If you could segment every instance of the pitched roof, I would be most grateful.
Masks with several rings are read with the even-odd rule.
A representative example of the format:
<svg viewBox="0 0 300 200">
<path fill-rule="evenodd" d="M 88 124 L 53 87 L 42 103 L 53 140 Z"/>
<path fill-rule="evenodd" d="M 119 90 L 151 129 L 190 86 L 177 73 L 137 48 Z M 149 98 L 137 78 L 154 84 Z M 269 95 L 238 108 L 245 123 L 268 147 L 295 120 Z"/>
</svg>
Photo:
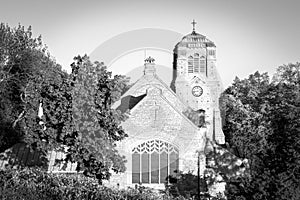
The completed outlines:
<svg viewBox="0 0 300 200">
<path fill-rule="evenodd" d="M 142 99 L 147 95 L 146 94 L 136 97 L 131 95 L 125 96 L 121 99 L 121 103 L 116 109 L 121 111 L 123 113 L 127 111 L 128 110 L 130 110 L 142 100 Z"/>
<path fill-rule="evenodd" d="M 112 106 L 116 109 L 119 110 L 123 113 L 134 108 L 137 105 L 147 96 L 147 94 L 146 90 L 141 93 L 139 93 L 137 97 L 136 92 L 140 87 L 147 85 L 160 85 L 166 90 L 169 95 L 168 96 L 162 95 L 164 100 L 179 113 L 187 120 L 191 123 L 196 127 L 199 125 L 198 114 L 189 107 L 182 102 L 177 96 L 175 92 L 169 87 L 168 88 L 167 84 L 154 73 L 155 74 L 149 75 L 144 75 L 133 84 L 122 96 L 119 101 L 118 101 Z M 176 103 L 179 104 L 182 109 L 182 111 L 181 111 L 175 108 L 177 107 L 171 103 L 168 98 L 176 99 Z"/>
<path fill-rule="evenodd" d="M 40 167 L 47 171 L 53 172 L 76 173 L 76 169 L 77 163 L 67 163 L 63 162 L 58 164 L 55 163 L 57 160 L 65 158 L 64 152 L 58 151 L 51 151 L 46 155 L 39 151 L 34 151 L 27 147 L 25 143 L 18 143 L 4 152 L 0 154 L 0 170 L 9 167 Z"/>
<path fill-rule="evenodd" d="M 16 144 L 12 147 L 8 149 L 4 152 L 0 154 L 0 169 L 3 169 L 9 166 L 28 166 L 26 167 L 36 166 L 45 167 L 46 163 L 46 161 L 45 157 L 41 152 L 37 151 L 33 151 L 23 143 L 20 143 Z"/>
</svg>

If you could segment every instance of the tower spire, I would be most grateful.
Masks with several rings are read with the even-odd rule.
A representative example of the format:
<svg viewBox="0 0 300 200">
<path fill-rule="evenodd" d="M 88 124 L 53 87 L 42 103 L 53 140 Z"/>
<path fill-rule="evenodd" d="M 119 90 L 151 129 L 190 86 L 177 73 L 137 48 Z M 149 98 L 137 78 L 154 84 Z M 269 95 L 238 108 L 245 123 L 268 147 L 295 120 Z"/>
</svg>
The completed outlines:
<svg viewBox="0 0 300 200">
<path fill-rule="evenodd" d="M 193 19 L 192 23 L 191 23 L 193 26 L 193 32 L 195 32 L 195 25 L 198 23 Z"/>
</svg>

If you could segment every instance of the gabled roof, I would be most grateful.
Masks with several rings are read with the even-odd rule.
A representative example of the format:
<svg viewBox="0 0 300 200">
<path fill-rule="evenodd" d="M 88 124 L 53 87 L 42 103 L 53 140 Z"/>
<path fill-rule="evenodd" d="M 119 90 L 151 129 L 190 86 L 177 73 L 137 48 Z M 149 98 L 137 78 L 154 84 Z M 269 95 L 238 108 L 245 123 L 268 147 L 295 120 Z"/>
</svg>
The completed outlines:
<svg viewBox="0 0 300 200">
<path fill-rule="evenodd" d="M 141 86 L 154 84 L 155 83 L 161 85 L 165 90 L 169 92 L 169 93 L 183 108 L 187 109 L 188 107 L 179 99 L 171 88 L 167 86 L 167 84 L 163 81 L 155 74 L 153 75 L 152 75 L 150 79 L 148 78 L 149 76 L 144 75 L 134 83 L 132 87 L 129 88 L 122 96 L 119 101 L 115 102 L 115 103 L 113 106 L 113 108 L 117 109 L 118 108 L 121 106 L 123 98 L 129 96 L 137 98 L 145 97 L 143 95 L 147 94 L 145 90 L 143 94 L 141 94 L 135 95 L 135 90 L 136 90 Z M 123 100 L 125 104 L 126 101 L 127 100 Z M 136 100 L 131 100 L 134 101 Z"/>
<path fill-rule="evenodd" d="M 182 112 L 175 107 L 177 106 L 175 106 L 161 93 L 160 92 L 159 98 L 166 103 L 176 112 L 188 123 L 196 129 L 198 128 L 195 123 L 188 118 L 184 113 L 185 112 Z M 137 105 L 138 105 L 147 99 L 147 94 L 146 92 L 146 96 L 139 101 L 136 105 L 136 107 L 134 107 L 132 108 L 132 112 L 134 112 L 137 106 Z"/>
<path fill-rule="evenodd" d="M 136 95 L 136 91 L 140 88 L 147 85 L 150 87 L 152 86 L 157 87 L 157 85 L 159 85 L 168 93 L 168 97 L 165 96 L 163 92 L 161 93 L 160 97 L 168 104 L 178 113 L 186 120 L 196 128 L 197 128 L 196 122 L 195 124 L 193 120 L 191 120 L 185 115 L 187 110 L 190 108 L 184 104 L 171 89 L 171 88 L 167 86 L 165 82 L 164 82 L 155 74 L 150 76 L 145 75 L 143 76 L 135 82 L 131 88 L 123 94 L 120 100 L 115 103 L 113 107 L 118 110 L 119 110 L 124 113 L 127 110 L 133 110 L 135 107 L 137 105 L 144 100 L 147 95 L 147 90 L 143 91 Z M 175 100 L 177 104 L 179 104 L 182 109 L 182 111 L 178 110 L 175 105 L 172 104 L 168 98 L 172 98 L 172 100 Z"/>
</svg>

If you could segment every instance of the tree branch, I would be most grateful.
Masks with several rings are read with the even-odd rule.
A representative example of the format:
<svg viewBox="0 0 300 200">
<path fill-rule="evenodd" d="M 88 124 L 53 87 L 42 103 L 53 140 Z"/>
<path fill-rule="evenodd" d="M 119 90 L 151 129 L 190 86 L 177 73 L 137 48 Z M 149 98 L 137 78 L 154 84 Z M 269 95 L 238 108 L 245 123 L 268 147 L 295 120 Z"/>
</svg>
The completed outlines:
<svg viewBox="0 0 300 200">
<path fill-rule="evenodd" d="M 18 122 L 24 118 L 25 114 L 25 110 L 23 110 L 19 115 L 18 117 L 14 122 L 12 126 L 14 128 L 15 128 Z"/>
</svg>

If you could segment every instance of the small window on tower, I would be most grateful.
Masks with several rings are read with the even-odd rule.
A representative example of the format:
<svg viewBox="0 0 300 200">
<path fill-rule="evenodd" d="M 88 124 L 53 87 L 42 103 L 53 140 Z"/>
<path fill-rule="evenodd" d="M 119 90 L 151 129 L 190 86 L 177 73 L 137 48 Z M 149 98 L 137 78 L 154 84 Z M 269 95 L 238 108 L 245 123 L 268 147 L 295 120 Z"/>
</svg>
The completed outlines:
<svg viewBox="0 0 300 200">
<path fill-rule="evenodd" d="M 209 54 L 210 56 L 214 56 L 215 54 L 215 50 L 209 50 Z"/>
<path fill-rule="evenodd" d="M 193 58 L 194 57 L 190 56 L 188 58 L 188 73 L 193 73 L 194 72 L 193 67 Z"/>
<path fill-rule="evenodd" d="M 194 73 L 199 73 L 199 54 L 195 53 L 194 56 Z"/>
<path fill-rule="evenodd" d="M 200 62 L 200 73 L 205 73 L 206 71 L 206 62 L 204 57 L 201 57 Z"/>
</svg>

